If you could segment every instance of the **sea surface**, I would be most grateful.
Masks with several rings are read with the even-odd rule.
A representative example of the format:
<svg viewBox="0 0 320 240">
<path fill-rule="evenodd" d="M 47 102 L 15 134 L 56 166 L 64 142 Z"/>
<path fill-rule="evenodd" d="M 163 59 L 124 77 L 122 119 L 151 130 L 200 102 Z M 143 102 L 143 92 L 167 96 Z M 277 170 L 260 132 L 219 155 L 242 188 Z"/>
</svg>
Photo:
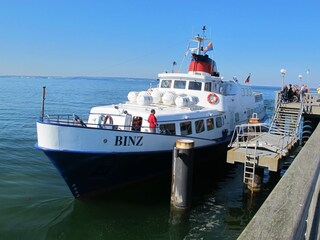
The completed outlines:
<svg viewBox="0 0 320 240">
<path fill-rule="evenodd" d="M 145 90 L 157 84 L 157 80 L 121 78 L 96 78 L 76 77 L 72 78 L 56 77 L 9 77 L 1 76 L 0 82 L 0 239 L 138 239 L 236 239 L 268 195 L 274 185 L 266 182 L 264 190 L 252 197 L 242 186 L 242 165 L 224 165 L 218 168 L 206 168 L 196 180 L 193 189 L 192 207 L 189 211 L 181 212 L 173 211 L 170 207 L 170 176 L 165 175 L 161 177 L 121 189 L 90 199 L 74 199 L 67 186 L 47 157 L 40 151 L 33 148 L 36 141 L 36 122 L 40 115 L 42 98 L 42 88 L 46 85 L 45 113 L 59 114 L 74 113 L 85 119 L 93 106 L 126 101 L 128 91 Z M 254 87 L 254 89 L 263 92 L 268 114 L 272 113 L 276 87 Z"/>
</svg>

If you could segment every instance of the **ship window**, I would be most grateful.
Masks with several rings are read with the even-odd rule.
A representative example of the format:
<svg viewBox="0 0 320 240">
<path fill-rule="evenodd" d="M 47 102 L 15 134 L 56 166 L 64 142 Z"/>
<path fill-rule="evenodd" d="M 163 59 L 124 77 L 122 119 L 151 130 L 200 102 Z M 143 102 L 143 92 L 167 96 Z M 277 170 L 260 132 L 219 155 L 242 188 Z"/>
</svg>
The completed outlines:
<svg viewBox="0 0 320 240">
<path fill-rule="evenodd" d="M 174 83 L 174 88 L 179 89 L 185 89 L 186 85 L 186 81 L 179 80 L 175 80 Z"/>
<path fill-rule="evenodd" d="M 212 88 L 211 81 L 210 83 L 206 82 L 208 83 L 205 83 L 205 89 L 204 90 L 209 92 L 213 91 L 211 90 Z"/>
<path fill-rule="evenodd" d="M 189 81 L 189 90 L 201 90 L 201 84 L 202 86 L 201 82 Z"/>
<path fill-rule="evenodd" d="M 162 80 L 161 83 L 161 88 L 171 88 L 172 80 Z"/>
<path fill-rule="evenodd" d="M 189 122 L 182 122 L 180 123 L 180 127 L 181 135 L 183 136 L 188 135 L 192 133 L 191 121 L 187 121 Z"/>
<path fill-rule="evenodd" d="M 239 122 L 240 118 L 240 116 L 238 112 L 236 113 L 235 114 L 235 122 Z"/>
<path fill-rule="evenodd" d="M 202 120 L 197 120 L 196 122 L 195 120 L 196 133 L 200 133 L 204 131 L 204 121 Z"/>
<path fill-rule="evenodd" d="M 213 118 L 210 118 L 206 120 L 207 126 L 207 130 L 209 131 L 214 129 L 214 122 Z"/>
<path fill-rule="evenodd" d="M 175 125 L 174 123 L 171 123 L 167 124 L 160 124 L 160 133 L 163 134 L 174 135 L 176 134 Z"/>
<path fill-rule="evenodd" d="M 221 128 L 223 124 L 223 119 L 221 117 L 217 117 L 216 120 L 216 126 L 217 128 Z"/>
</svg>

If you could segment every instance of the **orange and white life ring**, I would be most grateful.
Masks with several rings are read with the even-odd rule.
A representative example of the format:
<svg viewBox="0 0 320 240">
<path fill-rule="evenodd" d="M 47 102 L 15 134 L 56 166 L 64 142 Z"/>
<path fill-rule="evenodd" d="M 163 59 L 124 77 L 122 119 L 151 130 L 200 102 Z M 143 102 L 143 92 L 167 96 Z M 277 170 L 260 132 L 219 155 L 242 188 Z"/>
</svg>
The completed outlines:
<svg viewBox="0 0 320 240">
<path fill-rule="evenodd" d="M 108 125 L 113 125 L 113 118 L 109 115 L 103 115 L 102 114 L 101 119 L 102 120 L 100 126 L 102 128 L 104 128 Z"/>
<path fill-rule="evenodd" d="M 260 121 L 260 119 L 258 118 L 250 118 L 248 122 L 251 123 L 259 123 Z"/>
<path fill-rule="evenodd" d="M 207 101 L 211 104 L 216 104 L 219 99 L 220 98 L 216 95 L 218 94 L 212 93 L 210 93 L 207 98 Z"/>
</svg>

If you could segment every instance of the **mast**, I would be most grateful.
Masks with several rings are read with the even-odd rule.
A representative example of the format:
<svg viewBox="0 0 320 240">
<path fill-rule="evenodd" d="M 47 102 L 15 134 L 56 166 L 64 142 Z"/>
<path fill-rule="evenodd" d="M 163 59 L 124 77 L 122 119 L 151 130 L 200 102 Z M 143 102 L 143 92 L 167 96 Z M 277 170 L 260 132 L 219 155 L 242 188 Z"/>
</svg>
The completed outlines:
<svg viewBox="0 0 320 240">
<path fill-rule="evenodd" d="M 201 55 L 201 51 L 203 50 L 202 43 L 207 40 L 211 40 L 209 38 L 205 38 L 205 36 L 206 26 L 203 26 L 202 29 L 203 33 L 202 31 L 202 36 L 201 38 L 199 34 L 195 36 L 194 41 L 197 42 L 198 46 L 197 44 L 197 55 Z"/>
</svg>

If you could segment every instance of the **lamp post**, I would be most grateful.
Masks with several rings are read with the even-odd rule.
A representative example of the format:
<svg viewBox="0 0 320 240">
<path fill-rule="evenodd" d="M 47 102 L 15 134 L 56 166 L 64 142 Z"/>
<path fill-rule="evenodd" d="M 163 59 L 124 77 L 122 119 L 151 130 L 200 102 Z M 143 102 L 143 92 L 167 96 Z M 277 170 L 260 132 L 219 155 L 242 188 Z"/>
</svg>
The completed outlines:
<svg viewBox="0 0 320 240">
<path fill-rule="evenodd" d="M 308 82 L 307 80 L 307 87 L 309 85 L 310 75 L 310 69 L 307 69 L 307 73 L 306 71 L 307 75 Z"/>
<path fill-rule="evenodd" d="M 299 73 L 298 77 L 301 83 L 302 79 L 302 75 L 300 74 Z"/>
<path fill-rule="evenodd" d="M 283 67 L 280 71 L 280 72 L 282 76 L 282 89 L 284 86 L 284 78 L 286 73 L 286 69 L 283 69 Z"/>
</svg>

